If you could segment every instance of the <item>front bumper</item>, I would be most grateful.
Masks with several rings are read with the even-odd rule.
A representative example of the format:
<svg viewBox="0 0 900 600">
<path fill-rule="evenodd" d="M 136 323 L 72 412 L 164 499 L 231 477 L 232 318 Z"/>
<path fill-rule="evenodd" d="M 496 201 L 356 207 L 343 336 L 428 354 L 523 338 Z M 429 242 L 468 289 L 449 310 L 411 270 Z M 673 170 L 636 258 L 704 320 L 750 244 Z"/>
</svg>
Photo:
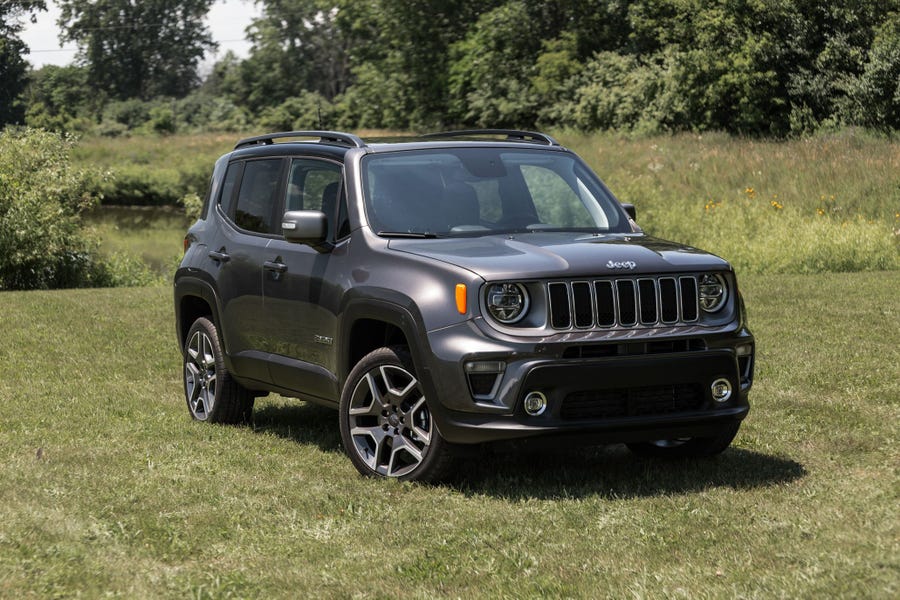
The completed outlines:
<svg viewBox="0 0 900 600">
<path fill-rule="evenodd" d="M 712 436 L 734 421 L 743 419 L 749 411 L 748 395 L 752 382 L 753 354 L 738 358 L 736 347 L 753 348 L 753 337 L 748 330 L 707 332 L 701 337 L 698 331 L 671 330 L 646 336 L 643 341 L 632 336 L 624 348 L 645 348 L 644 352 L 595 358 L 572 358 L 572 349 L 599 340 L 588 338 L 523 342 L 488 338 L 472 323 L 449 329 L 431 337 L 433 358 L 427 367 L 430 397 L 440 400 L 431 404 L 440 433 L 451 443 L 470 444 L 542 436 L 564 435 L 567 442 L 582 438 L 598 443 L 609 443 Z M 467 362 L 497 360 L 506 368 L 491 397 L 474 399 L 463 368 Z M 547 398 L 547 409 L 538 416 L 527 415 L 523 407 L 524 396 L 536 390 Z M 711 382 L 726 378 L 734 392 L 726 402 L 716 402 L 712 397 Z M 653 351 L 662 340 L 669 340 L 673 347 L 688 349 L 680 352 Z M 692 343 L 680 343 L 687 334 Z"/>
</svg>

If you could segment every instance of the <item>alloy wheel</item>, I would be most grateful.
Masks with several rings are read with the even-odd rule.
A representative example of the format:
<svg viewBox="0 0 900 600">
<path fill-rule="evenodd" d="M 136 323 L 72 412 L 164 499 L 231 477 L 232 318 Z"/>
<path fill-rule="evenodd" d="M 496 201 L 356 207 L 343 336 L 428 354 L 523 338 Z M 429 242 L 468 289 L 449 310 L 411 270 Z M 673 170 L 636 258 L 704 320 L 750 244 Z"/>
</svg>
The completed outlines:
<svg viewBox="0 0 900 600">
<path fill-rule="evenodd" d="M 216 397 L 216 360 L 212 342 L 207 334 L 202 331 L 196 331 L 189 341 L 185 355 L 185 391 L 190 410 L 194 417 L 199 420 L 206 420 L 213 409 Z"/>
<path fill-rule="evenodd" d="M 366 372 L 358 381 L 352 393 L 348 410 L 349 428 L 353 449 L 370 470 L 383 476 L 401 477 L 415 470 L 423 461 L 429 449 L 433 433 L 433 421 L 419 382 L 412 373 L 402 367 L 393 365 L 381 365 Z"/>
</svg>

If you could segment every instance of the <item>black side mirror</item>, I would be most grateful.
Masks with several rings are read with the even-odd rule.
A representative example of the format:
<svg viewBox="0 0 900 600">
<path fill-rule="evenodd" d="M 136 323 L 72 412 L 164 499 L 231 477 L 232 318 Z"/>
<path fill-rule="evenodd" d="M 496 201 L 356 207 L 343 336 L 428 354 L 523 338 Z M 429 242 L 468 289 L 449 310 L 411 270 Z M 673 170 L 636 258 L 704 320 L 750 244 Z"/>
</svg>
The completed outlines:
<svg viewBox="0 0 900 600">
<path fill-rule="evenodd" d="M 327 216 L 322 211 L 302 210 L 285 212 L 282 218 L 282 233 L 285 239 L 290 242 L 308 245 L 320 252 L 329 252 L 333 246 L 327 240 Z"/>
<path fill-rule="evenodd" d="M 636 209 L 634 204 L 626 203 L 621 203 L 622 207 L 631 219 L 636 221 Z"/>
</svg>

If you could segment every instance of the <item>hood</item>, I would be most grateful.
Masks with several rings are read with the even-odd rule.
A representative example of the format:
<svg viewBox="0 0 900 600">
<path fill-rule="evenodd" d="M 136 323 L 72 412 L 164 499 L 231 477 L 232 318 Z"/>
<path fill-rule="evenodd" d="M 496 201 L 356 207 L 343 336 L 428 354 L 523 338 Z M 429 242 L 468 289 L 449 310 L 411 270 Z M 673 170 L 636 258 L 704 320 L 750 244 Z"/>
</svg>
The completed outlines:
<svg viewBox="0 0 900 600">
<path fill-rule="evenodd" d="M 624 274 L 647 274 L 731 269 L 729 264 L 721 258 L 694 248 L 639 234 L 588 234 L 568 232 L 534 232 L 528 233 L 475 237 L 421 240 L 417 239 L 391 239 L 388 245 L 391 249 L 437 260 L 470 270 L 487 280 L 567 278 Z"/>
</svg>

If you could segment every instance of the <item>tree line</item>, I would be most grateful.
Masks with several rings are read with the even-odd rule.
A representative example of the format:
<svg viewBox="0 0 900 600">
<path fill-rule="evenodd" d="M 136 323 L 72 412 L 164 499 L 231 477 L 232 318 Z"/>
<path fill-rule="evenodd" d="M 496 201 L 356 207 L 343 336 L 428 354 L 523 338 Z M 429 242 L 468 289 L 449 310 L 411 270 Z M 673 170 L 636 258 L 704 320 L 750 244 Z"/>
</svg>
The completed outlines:
<svg viewBox="0 0 900 600">
<path fill-rule="evenodd" d="M 247 28 L 252 50 L 243 60 L 228 52 L 202 76 L 198 70 L 205 52 L 216 47 L 203 20 L 214 0 L 59 0 L 63 38 L 79 48 L 74 65 L 29 70 L 24 57 L 27 50 L 18 37 L 23 19 L 46 6 L 39 0 L 7 0 L 0 5 L 0 122 L 114 135 L 132 131 L 334 128 L 440 129 L 450 127 L 565 127 L 589 131 L 612 129 L 645 132 L 721 130 L 744 135 L 782 136 L 807 134 L 822 128 L 857 126 L 892 132 L 900 127 L 900 0 L 525 0 L 256 0 L 262 14 Z"/>
</svg>

